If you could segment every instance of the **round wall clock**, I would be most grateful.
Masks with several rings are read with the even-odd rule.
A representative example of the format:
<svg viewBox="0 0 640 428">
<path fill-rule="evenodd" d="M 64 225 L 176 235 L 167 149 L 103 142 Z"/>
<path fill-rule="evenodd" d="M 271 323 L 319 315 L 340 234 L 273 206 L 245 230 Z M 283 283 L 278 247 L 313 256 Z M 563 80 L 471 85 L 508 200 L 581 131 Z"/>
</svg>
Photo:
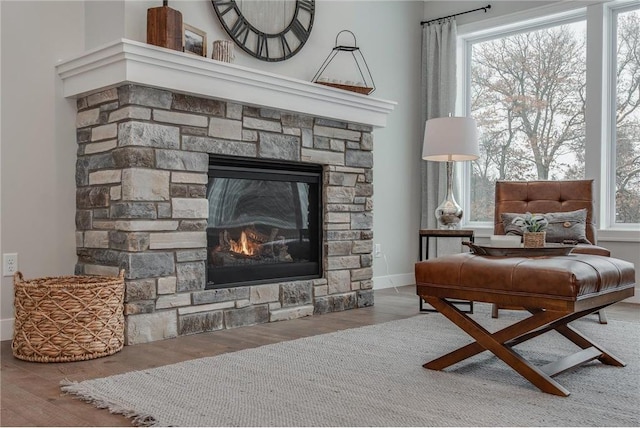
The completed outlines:
<svg viewBox="0 0 640 428">
<path fill-rule="evenodd" d="M 240 48 L 254 57 L 264 61 L 272 62 L 286 60 L 300 51 L 310 35 L 313 23 L 315 10 L 315 0 L 271 0 L 267 1 L 245 0 L 211 0 L 216 13 L 226 31 Z"/>
</svg>

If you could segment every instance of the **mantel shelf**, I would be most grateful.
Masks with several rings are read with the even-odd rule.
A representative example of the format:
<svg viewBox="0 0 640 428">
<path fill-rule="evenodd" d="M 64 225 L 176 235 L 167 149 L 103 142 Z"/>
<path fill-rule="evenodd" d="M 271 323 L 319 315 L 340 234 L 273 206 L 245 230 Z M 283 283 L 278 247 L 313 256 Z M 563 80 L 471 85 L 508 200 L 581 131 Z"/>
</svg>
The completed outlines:
<svg viewBox="0 0 640 428">
<path fill-rule="evenodd" d="M 379 127 L 386 126 L 388 114 L 395 108 L 396 102 L 374 98 L 301 80 L 252 69 L 243 66 L 221 62 L 134 41 L 121 39 L 61 62 L 55 67 L 63 82 L 63 96 L 70 98 L 76 98 L 128 83 L 138 84 L 182 93 L 314 116 Z"/>
</svg>

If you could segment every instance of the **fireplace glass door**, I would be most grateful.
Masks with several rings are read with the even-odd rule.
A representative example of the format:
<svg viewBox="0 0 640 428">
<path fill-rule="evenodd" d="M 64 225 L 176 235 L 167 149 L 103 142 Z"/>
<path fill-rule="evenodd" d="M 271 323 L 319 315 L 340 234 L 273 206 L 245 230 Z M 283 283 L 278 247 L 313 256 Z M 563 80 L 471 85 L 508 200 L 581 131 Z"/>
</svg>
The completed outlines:
<svg viewBox="0 0 640 428">
<path fill-rule="evenodd" d="M 209 212 L 207 230 L 208 249 L 207 288 L 214 288 L 298 279 L 316 278 L 321 276 L 321 251 L 322 247 L 321 216 L 322 209 L 321 199 L 322 167 L 318 165 L 301 164 L 212 157 L 209 168 L 208 194 Z"/>
</svg>

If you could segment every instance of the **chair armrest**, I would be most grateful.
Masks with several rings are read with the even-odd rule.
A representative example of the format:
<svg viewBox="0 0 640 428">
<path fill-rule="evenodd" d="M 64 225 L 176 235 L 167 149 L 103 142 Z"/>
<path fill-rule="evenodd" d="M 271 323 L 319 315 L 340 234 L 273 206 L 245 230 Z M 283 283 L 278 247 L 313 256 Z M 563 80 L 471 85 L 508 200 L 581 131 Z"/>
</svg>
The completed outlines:
<svg viewBox="0 0 640 428">
<path fill-rule="evenodd" d="M 611 253 L 609 249 L 595 245 L 587 244 L 577 244 L 571 252 L 573 254 L 582 254 L 599 255 L 603 256 L 610 257 Z"/>
</svg>

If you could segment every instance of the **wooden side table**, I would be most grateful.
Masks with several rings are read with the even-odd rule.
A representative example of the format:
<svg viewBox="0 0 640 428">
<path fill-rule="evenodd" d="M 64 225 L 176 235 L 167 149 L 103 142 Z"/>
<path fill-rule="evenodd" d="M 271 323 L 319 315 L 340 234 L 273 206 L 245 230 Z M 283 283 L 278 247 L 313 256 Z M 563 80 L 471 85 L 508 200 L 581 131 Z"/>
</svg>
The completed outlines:
<svg viewBox="0 0 640 428">
<path fill-rule="evenodd" d="M 470 229 L 419 229 L 419 250 L 418 261 L 429 260 L 429 238 L 469 238 L 470 242 L 474 243 L 474 231 Z M 473 314 L 473 301 L 446 299 L 451 303 L 457 306 L 468 306 L 469 309 L 461 310 L 461 312 Z M 423 299 L 420 298 L 419 312 L 437 312 L 436 309 L 429 308 L 425 308 Z M 436 249 L 436 253 L 435 257 L 437 257 L 437 246 Z"/>
</svg>

